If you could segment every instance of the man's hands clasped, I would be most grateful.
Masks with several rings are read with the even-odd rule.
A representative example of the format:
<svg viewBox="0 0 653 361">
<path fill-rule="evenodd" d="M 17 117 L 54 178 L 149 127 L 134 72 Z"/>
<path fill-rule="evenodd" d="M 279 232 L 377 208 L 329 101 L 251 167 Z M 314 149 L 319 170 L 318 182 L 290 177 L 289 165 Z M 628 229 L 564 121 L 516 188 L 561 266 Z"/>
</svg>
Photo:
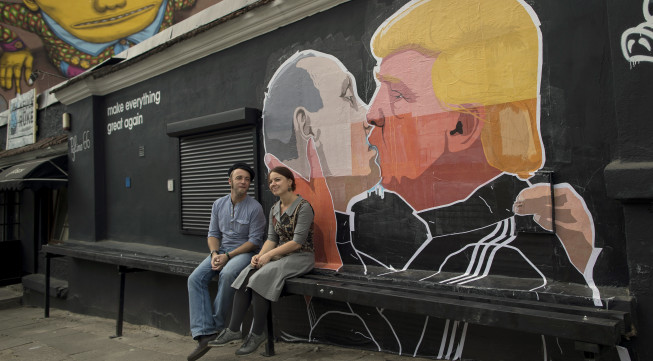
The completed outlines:
<svg viewBox="0 0 653 361">
<path fill-rule="evenodd" d="M 229 257 L 225 254 L 222 254 L 214 253 L 212 257 L 211 266 L 212 269 L 218 271 L 216 270 L 221 270 L 227 263 L 229 261 Z"/>
</svg>

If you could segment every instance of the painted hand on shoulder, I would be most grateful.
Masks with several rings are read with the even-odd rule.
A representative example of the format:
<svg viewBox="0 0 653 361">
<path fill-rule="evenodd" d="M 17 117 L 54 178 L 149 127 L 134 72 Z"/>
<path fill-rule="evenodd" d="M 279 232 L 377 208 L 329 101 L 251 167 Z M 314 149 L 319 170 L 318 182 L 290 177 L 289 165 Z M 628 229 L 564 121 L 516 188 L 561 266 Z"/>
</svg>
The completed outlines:
<svg viewBox="0 0 653 361">
<path fill-rule="evenodd" d="M 295 177 L 296 187 L 296 192 L 313 205 L 314 200 L 318 199 L 318 195 L 331 194 L 326 183 L 317 153 L 311 138 L 308 143 L 306 152 L 309 163 L 310 171 L 309 179 L 307 179 L 298 173 L 293 169 L 289 167 Z M 265 163 L 268 169 L 271 169 L 277 166 L 287 166 L 275 156 L 268 152 L 265 156 Z M 333 207 L 331 206 L 330 212 L 333 213 Z M 324 209 L 321 211 L 329 211 Z"/>
<path fill-rule="evenodd" d="M 581 273 L 585 273 L 585 269 L 594 248 L 594 227 L 592 217 L 582 197 L 568 183 L 554 184 L 555 208 L 555 221 L 556 235 L 562 243 L 566 250 L 570 260 Z M 513 211 L 518 215 L 533 215 L 533 220 L 546 230 L 553 230 L 552 222 L 550 184 L 540 183 L 523 190 L 519 193 L 513 206 Z"/>
<path fill-rule="evenodd" d="M 21 93 L 21 76 L 24 76 L 26 82 L 28 81 L 32 71 L 33 57 L 30 51 L 26 49 L 14 52 L 4 52 L 0 57 L 0 86 L 4 89 L 10 90 L 15 86 L 16 93 Z"/>
</svg>

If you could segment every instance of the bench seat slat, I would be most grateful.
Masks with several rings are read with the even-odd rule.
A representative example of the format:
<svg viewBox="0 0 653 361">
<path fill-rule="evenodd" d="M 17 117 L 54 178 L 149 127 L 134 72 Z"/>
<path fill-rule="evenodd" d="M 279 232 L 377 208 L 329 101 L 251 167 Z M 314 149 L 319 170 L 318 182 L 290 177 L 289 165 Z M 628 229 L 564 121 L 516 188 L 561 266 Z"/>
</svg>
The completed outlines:
<svg viewBox="0 0 653 361">
<path fill-rule="evenodd" d="M 198 263 L 191 260 L 179 260 L 147 255 L 142 255 L 119 250 L 101 249 L 102 248 L 93 249 L 86 247 L 80 247 L 56 245 L 44 245 L 41 250 L 47 253 L 72 257 L 74 258 L 109 264 L 137 269 L 177 275 L 190 275 Z"/>
<path fill-rule="evenodd" d="M 541 334 L 598 344 L 613 345 L 618 341 L 623 332 L 623 321 L 613 319 L 578 315 L 558 312 L 464 300 L 420 294 L 377 287 L 373 285 L 365 286 L 340 282 L 317 281 L 306 278 L 287 279 L 285 290 L 290 293 L 305 295 L 410 313 L 421 314 L 443 319 L 449 319 L 481 325 L 511 329 L 525 332 Z"/>
<path fill-rule="evenodd" d="M 626 324 L 630 324 L 631 316 L 629 312 L 618 310 L 609 310 L 601 308 L 586 306 L 581 306 L 548 302 L 517 299 L 486 295 L 432 289 L 421 287 L 411 287 L 379 282 L 372 282 L 363 280 L 343 279 L 347 276 L 335 281 L 333 276 L 311 274 L 307 274 L 302 277 L 319 282 L 341 282 L 345 285 L 351 284 L 355 285 L 366 286 L 373 284 L 375 287 L 406 292 L 408 288 L 411 293 L 421 294 L 454 299 L 459 300 L 466 300 L 484 303 L 517 307 L 522 307 L 547 311 L 552 311 L 591 317 L 610 318 L 622 321 Z"/>
</svg>

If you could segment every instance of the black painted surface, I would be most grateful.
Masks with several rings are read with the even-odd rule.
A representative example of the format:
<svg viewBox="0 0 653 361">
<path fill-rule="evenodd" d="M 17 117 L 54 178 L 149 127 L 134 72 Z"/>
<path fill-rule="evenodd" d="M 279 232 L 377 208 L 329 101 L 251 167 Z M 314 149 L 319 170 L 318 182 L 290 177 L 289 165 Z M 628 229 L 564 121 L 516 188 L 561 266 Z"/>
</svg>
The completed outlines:
<svg viewBox="0 0 653 361">
<path fill-rule="evenodd" d="M 244 107 L 261 109 L 266 85 L 279 65 L 298 50 L 312 49 L 331 54 L 338 58 L 356 78 L 361 99 L 370 101 L 376 86 L 372 73 L 375 63 L 369 51 L 369 40 L 376 27 L 406 1 L 350 1 L 349 2 L 107 96 L 86 99 L 65 108 L 73 117 L 72 135 L 84 140 L 86 130 L 91 147 L 82 151 L 69 154 L 71 238 L 92 241 L 106 239 L 172 247 L 202 252 L 207 248 L 204 237 L 181 234 L 179 220 L 178 140 L 165 134 L 167 124 Z M 545 167 L 554 171 L 556 183 L 569 182 L 586 201 L 596 229 L 596 245 L 603 248 L 593 274 L 601 286 L 629 287 L 640 300 L 641 315 L 650 313 L 651 268 L 650 239 L 651 210 L 649 205 L 624 205 L 615 199 L 630 187 L 621 174 L 605 175 L 604 168 L 612 161 L 653 162 L 653 124 L 650 120 L 650 101 L 653 66 L 648 63 L 631 64 L 622 57 L 619 41 L 622 31 L 644 21 L 640 2 L 604 1 L 551 1 L 529 1 L 540 20 L 543 39 L 543 59 L 541 89 L 541 133 L 546 155 Z M 145 296 L 142 300 L 127 303 L 127 320 L 160 325 L 173 330 L 186 330 L 187 316 L 184 306 L 185 286 L 180 279 L 149 273 L 136 275 L 134 292 Z M 70 308 L 111 316 L 116 304 L 101 298 L 102 282 L 118 282 L 110 267 L 76 261 L 71 288 L 77 296 Z M 509 357 L 534 358 L 527 350 L 542 346 L 541 340 L 524 340 L 522 335 L 503 333 L 501 337 L 492 330 L 474 327 L 469 332 L 471 355 L 480 357 L 482 348 L 492 346 L 494 338 L 504 338 L 521 345 Z M 107 116 L 107 108 L 159 90 L 161 103 Z M 107 122 L 139 115 L 144 121 L 131 129 L 107 131 Z M 394 314 L 388 317 L 402 320 L 400 333 L 424 327 L 424 318 Z M 339 342 L 335 326 L 326 322 L 317 339 L 328 342 Z M 274 199 L 263 185 L 260 198 L 267 214 Z M 280 306 L 282 314 L 294 313 L 301 302 L 285 301 Z M 638 360 L 653 358 L 650 345 L 638 345 Z M 651 324 L 640 318 L 640 339 L 653 333 Z M 605 191 L 607 177 L 614 177 L 618 189 Z M 384 348 L 393 350 L 392 335 L 384 334 Z M 152 282 L 169 282 L 165 290 L 152 290 Z M 159 300 L 165 295 L 174 297 L 174 308 Z M 175 179 L 175 192 L 166 192 L 167 179 Z M 445 326 L 438 320 L 428 326 L 432 332 Z M 166 317 L 145 316 L 147 307 Z M 370 341 L 360 338 L 360 347 L 375 347 Z M 417 353 L 437 354 L 436 345 Z M 565 352 L 574 348 L 567 340 L 561 340 Z M 502 353 L 498 351 L 492 356 L 484 359 L 503 359 Z M 650 196 L 639 196 L 637 201 L 650 203 Z M 266 169 L 262 165 L 257 172 L 263 180 Z M 547 343 L 553 356 L 556 340 Z M 299 330 L 305 326 L 291 323 L 289 327 Z M 568 354 L 559 354 L 554 359 L 567 359 Z M 139 156 L 139 147 L 144 147 L 144 157 Z M 647 185 L 645 176 L 639 184 Z M 126 187 L 127 176 L 132 184 Z"/>
</svg>

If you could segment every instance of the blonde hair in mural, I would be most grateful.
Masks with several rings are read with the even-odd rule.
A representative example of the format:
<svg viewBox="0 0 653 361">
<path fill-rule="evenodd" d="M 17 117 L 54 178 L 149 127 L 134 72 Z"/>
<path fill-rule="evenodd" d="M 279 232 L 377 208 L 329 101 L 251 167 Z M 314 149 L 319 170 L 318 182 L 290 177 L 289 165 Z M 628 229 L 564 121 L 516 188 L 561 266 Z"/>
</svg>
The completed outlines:
<svg viewBox="0 0 653 361">
<path fill-rule="evenodd" d="M 539 131 L 539 94 L 541 58 L 541 35 L 539 29 L 539 21 L 530 7 L 517 0 L 422 0 L 408 3 L 376 31 L 372 39 L 372 51 L 379 60 L 398 51 L 412 49 L 436 57 L 431 74 L 435 95 L 450 109 L 463 112 L 472 105 L 483 105 L 486 111 L 485 124 L 481 137 L 485 155 L 489 164 L 505 172 L 514 174 L 522 178 L 528 178 L 543 165 L 544 157 Z"/>
</svg>

